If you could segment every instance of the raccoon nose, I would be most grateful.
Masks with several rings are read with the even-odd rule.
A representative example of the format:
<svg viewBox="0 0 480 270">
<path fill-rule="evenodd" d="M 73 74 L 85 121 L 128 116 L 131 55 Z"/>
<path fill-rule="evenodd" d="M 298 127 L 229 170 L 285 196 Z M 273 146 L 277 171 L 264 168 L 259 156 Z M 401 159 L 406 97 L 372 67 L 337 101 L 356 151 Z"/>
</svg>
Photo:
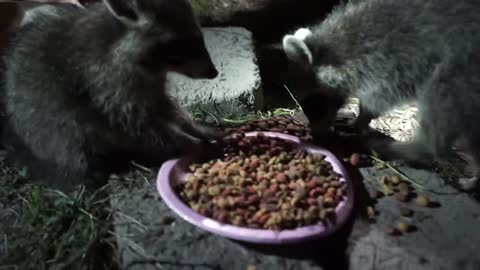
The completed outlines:
<svg viewBox="0 0 480 270">
<path fill-rule="evenodd" d="M 217 69 L 212 65 L 208 70 L 207 73 L 206 77 L 209 79 L 213 79 L 217 77 L 219 73 Z"/>
</svg>

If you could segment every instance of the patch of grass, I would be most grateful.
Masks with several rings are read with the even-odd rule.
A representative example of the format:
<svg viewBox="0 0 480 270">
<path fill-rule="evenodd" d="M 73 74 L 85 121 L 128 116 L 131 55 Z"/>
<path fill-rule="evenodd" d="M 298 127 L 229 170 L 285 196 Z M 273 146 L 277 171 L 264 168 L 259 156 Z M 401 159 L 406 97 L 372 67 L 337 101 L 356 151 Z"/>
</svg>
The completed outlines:
<svg viewBox="0 0 480 270">
<path fill-rule="evenodd" d="M 222 2 L 221 0 L 192 0 L 190 2 L 195 13 L 199 16 L 208 16 L 213 14 L 213 13 L 216 9 Z"/>
<path fill-rule="evenodd" d="M 293 101 L 295 105 L 291 108 L 287 107 L 282 108 L 280 107 L 269 110 L 261 110 L 242 115 L 238 115 L 230 117 L 224 118 L 217 118 L 213 113 L 197 110 L 192 113 L 193 117 L 196 121 L 201 122 L 220 127 L 230 127 L 239 126 L 247 122 L 257 119 L 263 119 L 272 117 L 277 116 L 293 116 L 298 113 L 302 111 L 302 109 L 299 103 L 290 90 L 285 86 L 284 87 L 289 94 Z"/>
<path fill-rule="evenodd" d="M 265 111 L 258 111 L 232 117 L 220 118 L 217 117 L 211 113 L 203 111 L 194 111 L 192 114 L 195 121 L 206 124 L 211 126 L 215 126 L 220 128 L 225 127 L 230 127 L 239 126 L 245 123 L 253 120 L 258 119 L 271 118 L 269 117 L 284 115 L 293 116 L 301 110 L 294 108 L 276 108 L 276 109 Z"/>
<path fill-rule="evenodd" d="M 3 215 L 8 217 L 0 223 L 0 236 L 1 240 L 0 255 L 0 269 L 113 269 L 115 266 L 108 251 L 113 249 L 113 235 L 110 229 L 110 221 L 111 213 L 109 205 L 108 185 L 94 192 L 88 192 L 81 186 L 69 193 L 65 193 L 39 185 L 28 183 L 18 174 L 23 172 L 7 166 L 1 163 L 2 174 L 0 180 L 2 198 L 1 203 Z"/>
</svg>

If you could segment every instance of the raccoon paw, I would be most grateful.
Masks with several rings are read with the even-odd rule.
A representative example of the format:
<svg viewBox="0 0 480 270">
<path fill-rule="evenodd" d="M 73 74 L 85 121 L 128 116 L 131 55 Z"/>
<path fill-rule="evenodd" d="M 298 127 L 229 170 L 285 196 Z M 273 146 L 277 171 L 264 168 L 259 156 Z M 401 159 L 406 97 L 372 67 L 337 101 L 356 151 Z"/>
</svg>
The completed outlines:
<svg viewBox="0 0 480 270">
<path fill-rule="evenodd" d="M 363 125 L 363 123 L 359 123 L 358 121 L 354 121 L 350 126 L 353 132 L 362 137 L 364 137 L 368 138 L 374 131 L 371 127 L 367 125 L 368 126 Z"/>
<path fill-rule="evenodd" d="M 479 183 L 479 177 L 477 176 L 473 176 L 475 177 L 465 178 L 460 178 L 458 181 L 459 184 L 461 189 L 464 191 L 470 191 L 474 190 L 478 187 Z"/>
<path fill-rule="evenodd" d="M 200 125 L 195 125 L 193 128 L 194 131 L 192 135 L 193 135 L 198 138 L 204 142 L 211 143 L 215 144 L 220 142 L 224 136 L 225 135 L 223 131 L 211 127 Z"/>
<path fill-rule="evenodd" d="M 418 147 L 416 143 L 404 143 L 395 141 L 391 139 L 381 138 L 376 138 L 366 143 L 373 155 L 384 160 L 389 161 L 399 161 L 405 163 L 411 167 L 420 169 L 423 168 L 431 168 L 435 163 L 433 157 L 429 154 L 423 151 L 422 147 Z"/>
</svg>

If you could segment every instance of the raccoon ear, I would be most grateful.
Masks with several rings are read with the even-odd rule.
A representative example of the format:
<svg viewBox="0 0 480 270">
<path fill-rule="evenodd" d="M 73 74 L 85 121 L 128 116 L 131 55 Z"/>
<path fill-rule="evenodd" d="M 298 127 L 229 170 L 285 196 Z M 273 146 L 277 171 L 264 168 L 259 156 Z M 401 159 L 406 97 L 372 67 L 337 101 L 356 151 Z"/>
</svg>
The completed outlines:
<svg viewBox="0 0 480 270">
<path fill-rule="evenodd" d="M 292 61 L 294 61 L 300 64 L 308 65 L 312 64 L 312 56 L 311 52 L 308 48 L 304 41 L 292 35 L 286 35 L 283 39 L 283 49 L 287 57 Z"/>
<path fill-rule="evenodd" d="M 139 15 L 137 11 L 134 7 L 133 1 L 125 0 L 103 0 L 103 2 L 106 6 L 111 14 L 116 18 L 122 22 L 130 25 L 138 23 L 139 19 Z"/>
<path fill-rule="evenodd" d="M 301 28 L 297 30 L 294 35 L 295 37 L 303 41 L 308 37 L 312 35 L 312 31 L 306 28 Z"/>
</svg>

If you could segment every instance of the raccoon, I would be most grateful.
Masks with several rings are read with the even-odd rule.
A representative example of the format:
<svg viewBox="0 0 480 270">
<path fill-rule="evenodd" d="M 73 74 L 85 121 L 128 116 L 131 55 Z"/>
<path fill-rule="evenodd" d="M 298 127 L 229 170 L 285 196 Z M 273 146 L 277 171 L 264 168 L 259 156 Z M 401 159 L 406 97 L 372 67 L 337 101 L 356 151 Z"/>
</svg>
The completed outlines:
<svg viewBox="0 0 480 270">
<path fill-rule="evenodd" d="M 348 97 L 357 97 L 360 101 L 360 113 L 353 127 L 365 135 L 370 121 L 396 106 L 416 101 L 419 109 L 419 126 L 415 140 L 408 142 L 370 140 L 369 147 L 386 159 L 395 159 L 422 166 L 452 156 L 452 146 L 459 144 L 471 150 L 473 173 L 472 180 L 476 180 L 480 173 L 480 128 L 477 124 L 480 119 L 480 44 L 480 2 L 473 0 L 407 0 L 403 1 L 385 0 L 365 0 L 351 2 L 337 8 L 322 22 L 309 28 L 302 28 L 291 34 L 285 35 L 283 39 L 283 49 L 287 57 L 291 74 L 296 78 L 294 87 L 299 97 L 309 108 L 307 116 L 319 134 L 325 133 L 332 124 L 337 111 L 345 102 Z"/>
<path fill-rule="evenodd" d="M 166 76 L 167 72 L 176 72 L 194 79 L 212 79 L 218 76 L 218 72 L 205 45 L 201 29 L 187 0 L 104 0 L 85 9 L 72 5 L 47 5 L 30 12 L 28 22 L 22 24 L 12 45 L 4 56 L 5 69 L 2 99 L 6 116 L 4 144 L 13 146 L 9 150 L 16 153 L 17 159 L 27 162 L 35 178 L 49 178 L 53 184 L 63 186 L 90 181 L 95 181 L 109 173 L 119 160 L 137 158 L 159 162 L 183 154 L 201 152 L 212 147 L 221 134 L 210 128 L 195 123 L 187 113 L 182 110 L 168 94 Z"/>
</svg>

